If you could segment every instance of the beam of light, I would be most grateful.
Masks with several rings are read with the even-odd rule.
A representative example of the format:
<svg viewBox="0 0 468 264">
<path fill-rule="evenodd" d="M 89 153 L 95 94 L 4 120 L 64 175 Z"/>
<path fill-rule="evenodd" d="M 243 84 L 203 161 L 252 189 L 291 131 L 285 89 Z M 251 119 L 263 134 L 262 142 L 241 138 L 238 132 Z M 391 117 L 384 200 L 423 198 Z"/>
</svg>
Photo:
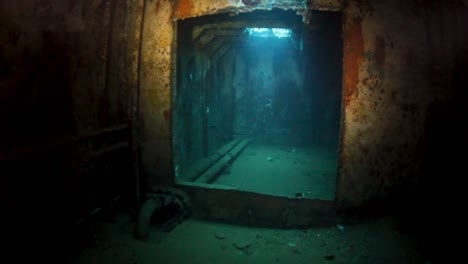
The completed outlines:
<svg viewBox="0 0 468 264">
<path fill-rule="evenodd" d="M 249 34 L 250 36 L 263 37 L 265 38 L 270 37 L 282 38 L 291 37 L 291 29 L 283 28 L 246 28 L 246 30 Z"/>
</svg>

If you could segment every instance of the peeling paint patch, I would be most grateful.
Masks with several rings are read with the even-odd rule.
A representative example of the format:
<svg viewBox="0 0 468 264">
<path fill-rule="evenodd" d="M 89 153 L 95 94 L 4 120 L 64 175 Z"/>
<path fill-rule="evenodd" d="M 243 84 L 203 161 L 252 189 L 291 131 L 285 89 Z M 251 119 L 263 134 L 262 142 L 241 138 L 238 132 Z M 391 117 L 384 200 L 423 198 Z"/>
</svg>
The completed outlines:
<svg viewBox="0 0 468 264">
<path fill-rule="evenodd" d="M 380 36 L 376 36 L 375 47 L 375 61 L 378 66 L 382 68 L 384 67 L 385 63 L 385 42 L 384 38 Z"/>
<path fill-rule="evenodd" d="M 362 28 L 361 21 L 356 21 L 344 30 L 344 37 L 345 41 L 344 46 L 344 69 L 345 73 L 344 82 L 344 87 L 345 105 L 346 107 L 355 95 L 356 97 L 358 92 L 359 76 L 359 67 L 362 62 L 362 55 L 364 50 L 364 46 L 362 32 Z"/>
<path fill-rule="evenodd" d="M 181 18 L 187 18 L 192 16 L 194 5 L 192 0 L 180 0 L 178 3 L 175 14 L 176 17 Z"/>
</svg>

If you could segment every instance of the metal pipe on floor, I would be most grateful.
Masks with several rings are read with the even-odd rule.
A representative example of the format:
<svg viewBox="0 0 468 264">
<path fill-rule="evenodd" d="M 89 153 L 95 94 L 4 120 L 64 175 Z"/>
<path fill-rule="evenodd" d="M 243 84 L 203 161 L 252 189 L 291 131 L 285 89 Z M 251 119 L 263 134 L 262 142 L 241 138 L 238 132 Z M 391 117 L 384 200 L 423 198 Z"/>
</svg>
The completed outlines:
<svg viewBox="0 0 468 264">
<path fill-rule="evenodd" d="M 219 149 L 216 153 L 217 153 L 222 157 L 224 156 L 239 143 L 241 142 L 242 138 L 236 138 L 229 143 L 223 147 Z"/>
<path fill-rule="evenodd" d="M 196 182 L 200 182 L 211 183 L 218 177 L 220 172 L 228 165 L 229 165 L 234 158 L 247 146 L 250 141 L 250 139 L 244 139 L 220 160 L 217 162 L 199 177 L 196 180 Z"/>
<path fill-rule="evenodd" d="M 238 144 L 241 140 L 241 138 L 236 138 L 209 156 L 198 161 L 188 168 L 186 173 L 181 178 L 188 181 L 193 181 L 209 168 L 211 166 L 217 162 L 221 158 Z"/>
<path fill-rule="evenodd" d="M 150 226 L 151 219 L 155 211 L 159 209 L 163 206 L 163 203 L 161 199 L 156 199 L 152 197 L 146 201 L 143 205 L 139 213 L 135 231 L 135 236 L 136 238 L 144 241 L 148 240 L 149 236 Z"/>
<path fill-rule="evenodd" d="M 186 193 L 176 188 L 165 186 L 154 186 L 151 191 L 151 193 L 146 193 L 147 199 L 141 208 L 138 217 L 135 228 L 134 235 L 136 238 L 141 240 L 146 241 L 150 238 L 150 233 L 151 219 L 155 213 L 161 213 L 160 210 L 170 210 L 172 219 L 169 219 L 165 225 L 169 224 L 169 228 L 173 228 L 175 224 L 179 223 L 190 215 L 191 200 Z"/>
<path fill-rule="evenodd" d="M 230 154 L 232 158 L 238 157 L 236 156 L 250 143 L 250 139 L 248 138 L 246 138 L 234 148 L 232 150 L 229 154 Z"/>
</svg>

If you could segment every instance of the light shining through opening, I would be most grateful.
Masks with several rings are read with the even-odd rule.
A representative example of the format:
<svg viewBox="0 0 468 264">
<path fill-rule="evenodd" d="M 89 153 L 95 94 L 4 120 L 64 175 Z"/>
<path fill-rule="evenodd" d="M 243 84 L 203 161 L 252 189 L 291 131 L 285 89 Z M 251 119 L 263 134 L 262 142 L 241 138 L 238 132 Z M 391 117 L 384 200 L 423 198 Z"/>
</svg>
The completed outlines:
<svg viewBox="0 0 468 264">
<path fill-rule="evenodd" d="M 246 28 L 246 30 L 249 34 L 250 36 L 263 37 L 271 37 L 282 38 L 291 37 L 291 29 L 281 28 Z"/>
</svg>

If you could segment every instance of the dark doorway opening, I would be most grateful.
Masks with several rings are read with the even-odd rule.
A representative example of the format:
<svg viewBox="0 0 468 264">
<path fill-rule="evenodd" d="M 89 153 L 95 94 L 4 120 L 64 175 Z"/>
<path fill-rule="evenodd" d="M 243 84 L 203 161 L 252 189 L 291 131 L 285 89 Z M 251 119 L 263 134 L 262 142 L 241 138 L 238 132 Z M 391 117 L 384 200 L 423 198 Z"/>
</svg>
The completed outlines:
<svg viewBox="0 0 468 264">
<path fill-rule="evenodd" d="M 337 170 L 341 116 L 342 72 L 342 61 L 341 14 L 336 12 L 311 12 L 309 23 L 303 23 L 302 18 L 291 11 L 269 10 L 231 16 L 227 14 L 201 17 L 179 21 L 177 39 L 177 84 L 173 92 L 173 128 L 176 180 L 183 184 L 208 184 L 265 194 L 298 198 L 334 200 Z"/>
</svg>

